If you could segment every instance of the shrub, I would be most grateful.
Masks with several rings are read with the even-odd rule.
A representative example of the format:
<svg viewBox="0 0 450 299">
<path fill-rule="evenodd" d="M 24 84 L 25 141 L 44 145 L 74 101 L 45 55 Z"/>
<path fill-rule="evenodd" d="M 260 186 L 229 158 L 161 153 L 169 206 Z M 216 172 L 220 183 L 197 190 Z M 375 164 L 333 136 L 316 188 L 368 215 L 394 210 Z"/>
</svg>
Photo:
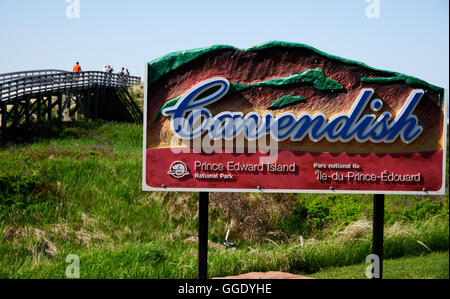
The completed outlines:
<svg viewBox="0 0 450 299">
<path fill-rule="evenodd" d="M 56 203 L 58 200 L 58 187 L 56 183 L 48 178 L 44 175 L 39 173 L 33 173 L 28 175 L 16 174 L 0 174 L 0 221 L 7 218 L 11 221 L 18 220 L 14 217 L 19 217 L 24 219 L 24 221 L 32 215 L 36 216 L 44 214 L 50 218 L 56 217 L 55 210 L 59 207 Z"/>
<path fill-rule="evenodd" d="M 319 228 L 323 226 L 329 219 L 330 211 L 328 207 L 324 201 L 320 199 L 315 199 L 317 200 L 312 201 L 310 205 L 308 207 L 308 213 L 311 218 L 313 226 L 317 228 Z"/>
<path fill-rule="evenodd" d="M 355 197 L 345 196 L 328 195 L 326 200 L 327 204 L 331 207 L 330 214 L 330 220 L 337 221 L 346 224 L 350 223 L 350 222 L 358 220 L 364 208 L 363 203 L 359 202 Z"/>
<path fill-rule="evenodd" d="M 414 220 L 424 219 L 437 214 L 441 208 L 441 202 L 436 200 L 432 200 L 429 198 L 425 198 L 427 199 L 415 202 L 413 206 L 405 210 L 404 215 L 407 219 Z"/>
</svg>

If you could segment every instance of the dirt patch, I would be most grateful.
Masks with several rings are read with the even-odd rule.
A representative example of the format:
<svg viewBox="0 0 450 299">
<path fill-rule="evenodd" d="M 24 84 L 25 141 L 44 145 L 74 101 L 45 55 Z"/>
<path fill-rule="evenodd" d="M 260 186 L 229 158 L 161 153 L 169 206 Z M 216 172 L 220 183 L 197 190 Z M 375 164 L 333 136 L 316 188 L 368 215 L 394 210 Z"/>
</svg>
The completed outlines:
<svg viewBox="0 0 450 299">
<path fill-rule="evenodd" d="M 94 240 L 98 241 L 107 242 L 112 242 L 111 238 L 99 229 L 98 226 L 99 225 L 98 220 L 92 217 L 85 213 L 81 213 L 82 223 L 82 227 L 75 231 L 74 232 L 77 243 L 82 245 L 88 248 L 91 248 L 92 244 L 91 244 Z"/>
<path fill-rule="evenodd" d="M 280 219 L 285 219 L 292 215 L 292 206 L 294 202 L 287 196 L 280 200 L 273 198 L 269 198 L 259 195 L 251 194 L 243 196 L 233 193 L 215 193 L 211 196 L 210 203 L 210 209 L 211 215 L 221 218 L 228 225 L 222 230 L 230 229 L 233 239 L 238 240 L 251 240 L 249 241 L 260 240 L 267 237 L 278 239 L 288 238 L 279 227 Z"/>
<path fill-rule="evenodd" d="M 278 199 L 276 196 L 267 197 L 257 194 L 223 193 L 212 193 L 210 199 L 210 208 L 209 206 L 210 219 L 214 219 L 216 225 L 212 225 L 209 232 L 212 239 L 216 240 L 224 240 L 228 228 L 230 231 L 230 240 L 235 241 L 245 240 L 248 241 L 259 241 L 268 237 L 275 240 L 288 239 L 289 237 L 280 227 L 280 223 L 281 219 L 286 219 L 292 216 L 295 195 L 284 195 Z M 195 194 L 187 193 L 170 193 L 166 192 L 144 197 L 144 204 L 148 203 L 150 199 L 157 200 L 160 196 L 165 211 L 177 225 L 184 223 L 196 223 L 198 219 L 198 199 Z M 180 237 L 185 238 L 193 234 L 185 231 L 177 233 Z"/>
<path fill-rule="evenodd" d="M 82 149 L 74 150 L 56 149 L 52 146 L 47 149 L 42 151 L 36 151 L 24 152 L 22 155 L 27 158 L 31 159 L 33 161 L 40 161 L 48 159 L 51 160 L 59 158 L 80 160 L 85 159 L 92 159 L 105 158 L 107 157 L 111 159 L 115 160 L 123 158 L 121 154 L 113 153 L 114 147 L 103 147 L 99 146 L 87 147 L 83 147 Z"/>
<path fill-rule="evenodd" d="M 32 226 L 24 226 L 6 225 L 0 233 L 2 233 L 5 240 L 11 243 L 22 244 L 29 251 L 34 254 L 35 252 L 49 256 L 54 256 L 58 254 L 58 248 L 54 243 L 70 241 L 88 248 L 96 248 L 101 244 L 107 243 L 112 244 L 112 239 L 106 234 L 98 228 L 98 221 L 87 214 L 81 213 L 82 223 L 75 224 L 74 227 L 70 227 L 67 223 L 56 224 L 45 230 L 39 229 Z"/>
<path fill-rule="evenodd" d="M 216 250 L 220 250 L 225 248 L 224 246 L 218 243 L 213 242 L 209 240 L 208 241 L 208 247 L 211 249 Z M 187 238 L 183 241 L 186 244 L 198 244 L 198 237 L 192 236 Z"/>
<path fill-rule="evenodd" d="M 31 253 L 41 252 L 50 257 L 54 256 L 58 254 L 58 249 L 54 243 L 49 239 L 45 232 L 45 231 L 29 226 L 24 227 L 6 226 L 3 231 L 4 238 L 11 242 L 17 242 L 21 240 L 28 241 L 27 248 Z"/>
</svg>

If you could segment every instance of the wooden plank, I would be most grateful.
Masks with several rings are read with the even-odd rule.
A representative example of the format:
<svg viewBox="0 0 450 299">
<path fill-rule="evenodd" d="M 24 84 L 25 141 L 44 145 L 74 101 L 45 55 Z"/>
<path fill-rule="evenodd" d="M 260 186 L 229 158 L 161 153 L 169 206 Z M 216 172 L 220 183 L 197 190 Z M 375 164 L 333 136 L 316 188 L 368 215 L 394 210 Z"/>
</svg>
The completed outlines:
<svg viewBox="0 0 450 299">
<path fill-rule="evenodd" d="M 20 124 L 22 123 L 22 119 L 25 119 L 26 101 L 26 99 L 19 101 L 17 101 L 19 109 L 18 116 L 18 124 Z"/>
<path fill-rule="evenodd" d="M 57 101 L 58 107 L 58 120 L 61 121 L 62 121 L 62 93 L 60 93 L 59 92 Z"/>
<path fill-rule="evenodd" d="M 100 89 L 97 85 L 95 93 L 94 114 L 94 118 L 97 119 L 98 119 L 99 111 L 99 99 L 100 101 L 99 97 Z"/>
<path fill-rule="evenodd" d="M 70 91 L 67 96 L 66 100 L 64 102 L 63 107 L 60 109 L 61 111 L 62 114 L 68 105 L 69 115 L 70 118 L 70 100 L 72 96 L 72 91 Z"/>
<path fill-rule="evenodd" d="M 90 88 L 87 92 L 88 96 L 87 97 L 87 103 L 85 109 L 85 115 L 86 119 L 89 119 L 91 110 L 92 91 Z"/>
<path fill-rule="evenodd" d="M 36 101 L 37 103 L 37 121 L 38 123 L 41 121 L 42 101 L 42 96 L 39 94 L 37 97 Z"/>
<path fill-rule="evenodd" d="M 19 102 L 15 101 L 17 102 L 14 102 L 13 107 L 13 112 L 14 110 L 13 117 L 13 122 L 12 126 L 15 128 L 19 127 L 18 126 L 19 120 L 19 106 L 18 108 Z"/>
<path fill-rule="evenodd" d="M 77 111 L 79 110 L 78 93 L 79 92 L 74 92 L 73 97 L 75 97 L 74 103 L 75 101 L 75 107 L 72 109 L 70 109 L 71 106 L 69 101 L 69 115 L 70 117 L 74 116 L 76 120 L 77 118 Z"/>
<path fill-rule="evenodd" d="M 52 111 L 52 98 L 51 94 L 47 96 L 47 120 L 50 121 L 51 121 Z"/>
<path fill-rule="evenodd" d="M 25 100 L 25 112 L 24 110 L 25 118 L 25 122 L 27 126 L 30 124 L 30 104 L 31 100 L 29 95 Z"/>
<path fill-rule="evenodd" d="M 33 116 L 33 120 L 37 120 L 37 99 L 33 99 L 35 100 L 33 102 L 30 102 L 30 104 L 29 110 L 30 116 Z M 31 101 L 32 97 L 30 95 L 30 101 Z M 34 114 L 36 114 L 36 117 L 34 117 Z"/>
</svg>

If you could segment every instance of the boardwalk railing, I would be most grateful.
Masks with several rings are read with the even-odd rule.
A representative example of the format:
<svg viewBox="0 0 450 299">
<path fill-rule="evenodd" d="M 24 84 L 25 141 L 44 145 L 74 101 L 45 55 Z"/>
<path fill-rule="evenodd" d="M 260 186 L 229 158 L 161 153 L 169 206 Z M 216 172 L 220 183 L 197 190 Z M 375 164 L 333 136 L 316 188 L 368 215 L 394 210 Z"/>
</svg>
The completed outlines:
<svg viewBox="0 0 450 299">
<path fill-rule="evenodd" d="M 133 85 L 140 82 L 141 78 L 139 77 L 116 74 L 110 74 L 105 72 L 91 71 L 77 73 L 71 72 L 62 72 L 55 70 L 45 70 L 43 71 L 33 71 L 41 74 L 29 76 L 20 76 L 20 74 L 25 74 L 28 72 L 17 73 L 17 78 L 11 77 L 12 73 L 0 75 L 1 78 L 5 78 L 3 82 L 0 79 L 0 101 L 10 101 L 15 99 L 19 99 L 24 96 L 30 96 L 47 93 L 58 92 L 66 92 L 74 90 L 79 91 L 85 90 L 96 86 L 100 86 L 116 88 L 120 87 Z M 6 78 L 14 78 L 7 81 Z"/>
<path fill-rule="evenodd" d="M 44 70 L 33 70 L 25 71 L 15 72 L 0 74 L 0 84 L 9 81 L 20 78 L 27 77 L 42 75 L 49 75 L 59 73 L 63 73 L 68 72 L 63 70 L 50 69 L 46 69 Z"/>
</svg>

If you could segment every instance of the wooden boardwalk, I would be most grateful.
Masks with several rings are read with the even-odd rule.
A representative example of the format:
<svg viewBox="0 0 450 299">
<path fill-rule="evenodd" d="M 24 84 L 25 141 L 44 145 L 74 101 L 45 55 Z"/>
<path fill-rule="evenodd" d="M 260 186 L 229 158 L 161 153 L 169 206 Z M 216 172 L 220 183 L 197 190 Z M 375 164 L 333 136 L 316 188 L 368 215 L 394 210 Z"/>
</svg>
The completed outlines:
<svg viewBox="0 0 450 299">
<path fill-rule="evenodd" d="M 83 117 L 87 119 L 95 119 L 99 118 L 111 120 L 142 122 L 142 111 L 133 100 L 128 91 L 128 87 L 141 82 L 141 77 L 119 75 L 102 72 L 91 71 L 76 73 L 59 70 L 34 70 L 30 71 L 0 74 L 0 139 L 6 139 L 9 130 L 26 125 L 31 125 L 36 122 L 56 120 L 60 121 Z"/>
</svg>

